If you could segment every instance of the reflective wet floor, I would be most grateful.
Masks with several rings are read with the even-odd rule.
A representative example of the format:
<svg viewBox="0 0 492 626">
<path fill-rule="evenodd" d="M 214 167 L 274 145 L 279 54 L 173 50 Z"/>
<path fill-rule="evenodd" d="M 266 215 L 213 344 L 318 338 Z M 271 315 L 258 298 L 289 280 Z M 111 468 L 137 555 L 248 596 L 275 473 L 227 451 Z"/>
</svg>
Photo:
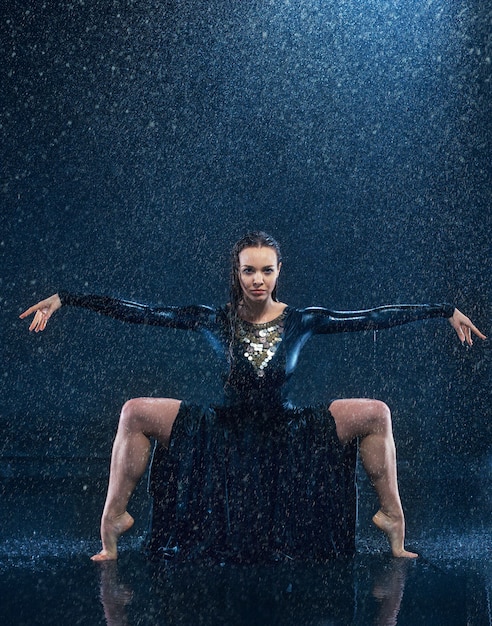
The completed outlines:
<svg viewBox="0 0 492 626">
<path fill-rule="evenodd" d="M 68 624 L 149 625 L 160 624 L 297 625 L 409 625 L 478 626 L 491 624 L 492 570 L 489 561 L 492 546 L 489 533 L 483 528 L 461 532 L 449 529 L 440 519 L 441 532 L 427 527 L 426 535 L 411 543 L 422 555 L 416 562 L 391 558 L 377 534 L 361 533 L 357 558 L 327 564 L 285 563 L 272 566 L 188 565 L 151 564 L 141 550 L 145 527 L 147 501 L 142 487 L 131 510 L 140 509 L 140 522 L 131 536 L 123 538 L 120 558 L 117 563 L 95 564 L 87 558 L 99 548 L 95 525 L 104 491 L 99 484 L 76 480 L 30 484 L 23 489 L 3 489 L 0 536 L 0 624 L 5 625 Z"/>
</svg>

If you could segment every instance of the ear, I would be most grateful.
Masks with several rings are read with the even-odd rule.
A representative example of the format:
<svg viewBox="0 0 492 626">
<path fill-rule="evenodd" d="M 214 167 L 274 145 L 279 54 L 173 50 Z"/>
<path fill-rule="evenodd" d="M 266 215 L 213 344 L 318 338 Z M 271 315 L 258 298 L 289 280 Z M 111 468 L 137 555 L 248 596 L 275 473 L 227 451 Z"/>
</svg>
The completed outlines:
<svg viewBox="0 0 492 626">
<path fill-rule="evenodd" d="M 282 266 L 282 262 L 281 262 L 279 263 L 278 264 L 278 269 L 277 267 L 279 274 Z"/>
</svg>

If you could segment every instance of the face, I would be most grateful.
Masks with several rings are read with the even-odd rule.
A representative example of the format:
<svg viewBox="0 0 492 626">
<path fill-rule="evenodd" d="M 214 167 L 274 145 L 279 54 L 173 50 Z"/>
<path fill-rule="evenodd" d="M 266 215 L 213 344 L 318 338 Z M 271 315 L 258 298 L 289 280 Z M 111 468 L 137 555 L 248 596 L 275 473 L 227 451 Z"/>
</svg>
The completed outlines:
<svg viewBox="0 0 492 626">
<path fill-rule="evenodd" d="M 271 298 L 274 289 L 279 275 L 281 264 L 279 264 L 275 250 L 269 247 L 249 247 L 242 250 L 239 254 L 239 279 L 243 294 L 244 300 L 257 303 L 264 302 Z"/>
</svg>

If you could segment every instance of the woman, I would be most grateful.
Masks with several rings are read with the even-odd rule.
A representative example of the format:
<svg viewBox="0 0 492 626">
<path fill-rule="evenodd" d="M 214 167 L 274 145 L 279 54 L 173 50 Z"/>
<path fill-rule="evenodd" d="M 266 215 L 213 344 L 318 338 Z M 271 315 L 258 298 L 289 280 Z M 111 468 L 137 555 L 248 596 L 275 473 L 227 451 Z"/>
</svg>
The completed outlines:
<svg viewBox="0 0 492 626">
<path fill-rule="evenodd" d="M 226 363 L 223 406 L 203 409 L 175 399 L 141 398 L 129 400 L 123 407 L 113 448 L 108 491 L 101 522 L 102 551 L 91 558 L 96 561 L 117 559 L 117 539 L 133 525 L 134 520 L 127 511 L 128 500 L 147 466 L 152 437 L 165 447 L 180 446 L 186 451 L 188 433 L 197 428 L 219 431 L 226 440 L 238 424 L 248 423 L 267 440 L 277 439 L 283 442 L 277 451 L 280 458 L 285 448 L 290 453 L 298 444 L 300 432 L 304 433 L 304 455 L 315 455 L 320 446 L 331 440 L 331 446 L 343 448 L 358 438 L 360 458 L 379 498 L 380 508 L 373 518 L 374 524 L 387 534 L 393 556 L 413 558 L 418 556 L 404 548 L 405 521 L 398 491 L 395 450 L 389 409 L 382 401 L 367 399 L 335 399 L 319 410 L 290 408 L 286 400 L 287 383 L 296 366 L 300 350 L 310 336 L 317 333 L 331 333 L 385 328 L 427 318 L 446 317 L 462 341 L 472 346 L 472 333 L 481 338 L 486 338 L 466 316 L 450 305 L 410 305 L 388 306 L 365 311 L 336 312 L 321 308 L 295 309 L 277 300 L 277 283 L 282 264 L 279 246 L 268 234 L 258 232 L 248 234 L 235 244 L 232 255 L 230 303 L 221 309 L 202 306 L 156 308 L 102 296 L 77 295 L 60 292 L 26 310 L 20 318 L 35 314 L 29 329 L 36 332 L 44 330 L 51 315 L 63 305 L 80 306 L 121 320 L 204 332 Z M 305 446 L 305 429 L 315 432 L 311 446 Z M 301 467 L 306 479 L 314 461 L 310 458 Z M 290 460 L 279 472 L 292 472 Z M 233 532 L 228 516 L 224 533 Z M 251 434 L 239 435 L 246 441 Z M 182 482 L 190 483 L 189 476 Z"/>
</svg>

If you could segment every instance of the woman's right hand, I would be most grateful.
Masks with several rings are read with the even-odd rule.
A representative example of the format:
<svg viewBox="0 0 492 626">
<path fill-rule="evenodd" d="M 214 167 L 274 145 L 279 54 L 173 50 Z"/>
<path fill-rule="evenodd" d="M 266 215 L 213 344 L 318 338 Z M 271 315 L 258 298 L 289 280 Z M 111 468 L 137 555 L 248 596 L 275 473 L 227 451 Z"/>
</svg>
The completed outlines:
<svg viewBox="0 0 492 626">
<path fill-rule="evenodd" d="M 48 298 L 32 306 L 22 313 L 19 317 L 23 319 L 34 313 L 35 313 L 34 317 L 29 327 L 29 330 L 37 332 L 43 331 L 46 327 L 48 320 L 55 311 L 62 307 L 62 303 L 58 294 L 54 294 Z"/>
</svg>

